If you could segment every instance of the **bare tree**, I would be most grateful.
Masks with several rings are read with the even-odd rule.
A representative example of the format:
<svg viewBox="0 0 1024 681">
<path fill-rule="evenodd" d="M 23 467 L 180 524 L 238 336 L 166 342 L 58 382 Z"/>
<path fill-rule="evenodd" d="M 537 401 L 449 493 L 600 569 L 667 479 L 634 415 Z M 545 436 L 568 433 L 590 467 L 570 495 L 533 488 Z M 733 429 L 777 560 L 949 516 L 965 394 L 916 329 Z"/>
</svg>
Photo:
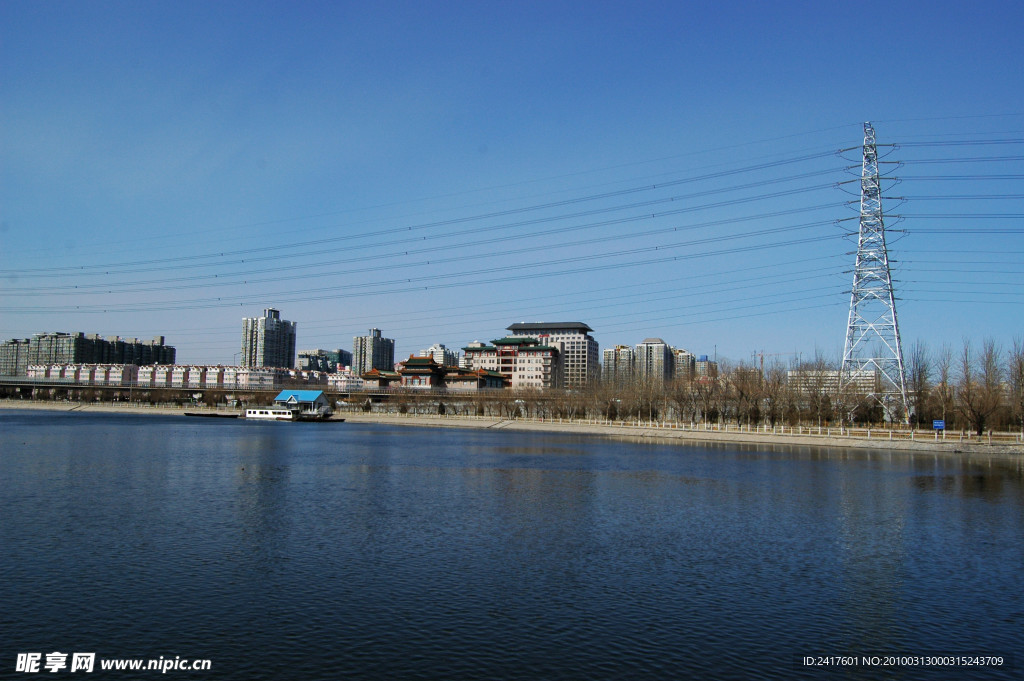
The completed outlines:
<svg viewBox="0 0 1024 681">
<path fill-rule="evenodd" d="M 795 374 L 798 378 L 796 401 L 799 410 L 819 426 L 833 413 L 833 399 L 837 392 L 834 387 L 838 387 L 837 374 L 835 369 L 820 352 L 816 352 L 813 361 L 803 363 Z"/>
<path fill-rule="evenodd" d="M 1013 347 L 1008 359 L 1008 370 L 1011 401 L 1011 411 L 1014 421 L 1024 434 L 1024 338 L 1016 338 L 1013 342 Z"/>
<path fill-rule="evenodd" d="M 929 416 L 928 411 L 931 371 L 931 367 L 927 345 L 922 341 L 918 340 L 911 346 L 907 359 L 907 369 L 908 397 L 911 403 L 910 408 L 912 412 L 912 422 L 919 425 L 927 423 Z"/>
<path fill-rule="evenodd" d="M 738 426 L 745 420 L 748 426 L 760 420 L 760 403 L 762 392 L 763 377 L 758 369 L 746 366 L 742 363 L 737 367 L 733 368 L 727 375 L 727 394 L 732 404 L 732 410 Z"/>
<path fill-rule="evenodd" d="M 611 421 L 620 418 L 620 387 L 611 383 L 601 383 L 590 387 L 587 391 L 587 409 L 594 414 Z"/>
<path fill-rule="evenodd" d="M 718 420 L 720 413 L 722 386 L 717 376 L 701 376 L 694 381 L 693 387 L 702 418 L 706 423 Z"/>
<path fill-rule="evenodd" d="M 676 379 L 666 387 L 666 398 L 672 405 L 679 419 L 688 420 L 692 423 L 696 422 L 699 414 L 698 397 L 695 377 L 685 376 Z"/>
<path fill-rule="evenodd" d="M 1001 351 L 992 339 L 985 340 L 979 357 L 975 358 L 969 341 L 965 340 L 963 350 L 960 357 L 960 377 L 956 389 L 957 405 L 966 420 L 980 437 L 983 433 L 986 426 L 1002 405 L 1002 367 L 1000 363 Z"/>
<path fill-rule="evenodd" d="M 936 384 L 930 394 L 933 415 L 937 415 L 944 421 L 951 420 L 955 414 L 955 387 L 953 381 L 953 351 L 949 345 L 943 345 L 935 357 Z"/>
<path fill-rule="evenodd" d="M 786 401 L 785 397 L 787 377 L 786 370 L 778 361 L 774 361 L 768 368 L 765 373 L 762 389 L 765 417 L 773 429 L 784 414 Z"/>
</svg>

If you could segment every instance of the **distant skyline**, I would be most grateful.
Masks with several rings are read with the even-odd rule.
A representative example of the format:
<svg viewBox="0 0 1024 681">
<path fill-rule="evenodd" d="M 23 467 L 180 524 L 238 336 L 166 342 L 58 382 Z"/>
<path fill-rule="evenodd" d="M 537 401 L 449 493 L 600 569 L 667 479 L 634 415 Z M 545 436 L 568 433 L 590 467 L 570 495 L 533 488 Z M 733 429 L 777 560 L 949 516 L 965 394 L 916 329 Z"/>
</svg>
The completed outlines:
<svg viewBox="0 0 1024 681">
<path fill-rule="evenodd" d="M 0 341 L 52 330 L 145 338 L 163 334 L 182 362 L 230 364 L 239 352 L 241 321 L 271 307 L 296 324 L 298 348 L 352 349 L 352 339 L 375 327 L 396 341 L 396 361 L 438 342 L 452 348 L 501 337 L 513 322 L 578 321 L 590 325 L 602 349 L 656 337 L 690 352 L 749 362 L 753 355 L 841 357 L 857 241 L 843 235 L 855 230 L 862 123 L 872 120 L 884 149 L 885 171 L 900 179 L 884 193 L 904 347 L 921 339 L 933 349 L 991 337 L 1005 347 L 1024 335 L 1024 54 L 1021 3 L 725 3 L 403 2 L 38 3 L 0 2 Z"/>
</svg>

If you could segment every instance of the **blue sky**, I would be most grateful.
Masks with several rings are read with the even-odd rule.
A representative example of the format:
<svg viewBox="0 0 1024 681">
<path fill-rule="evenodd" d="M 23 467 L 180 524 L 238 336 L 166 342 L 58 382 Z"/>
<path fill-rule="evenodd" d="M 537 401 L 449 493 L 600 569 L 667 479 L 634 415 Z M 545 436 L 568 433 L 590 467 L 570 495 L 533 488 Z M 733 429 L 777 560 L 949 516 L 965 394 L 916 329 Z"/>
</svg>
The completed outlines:
<svg viewBox="0 0 1024 681">
<path fill-rule="evenodd" d="M 272 305 L 298 324 L 300 348 L 351 348 L 352 337 L 376 326 L 395 339 L 399 358 L 439 341 L 453 347 L 498 337 L 515 321 L 584 321 L 604 348 L 656 336 L 697 353 L 750 362 L 752 354 L 839 357 L 845 336 L 855 243 L 841 237 L 853 213 L 857 174 L 860 146 L 863 121 L 873 121 L 886 159 L 905 162 L 885 169 L 901 179 L 884 205 L 893 214 L 891 246 L 904 345 L 921 340 L 934 347 L 991 337 L 1005 346 L 1024 334 L 1024 199 L 1024 83 L 1020 3 L 533 2 L 259 3 L 5 2 L 0 16 L 0 339 L 56 330 L 144 337 L 165 335 L 183 362 L 234 362 L 242 319 Z"/>
</svg>

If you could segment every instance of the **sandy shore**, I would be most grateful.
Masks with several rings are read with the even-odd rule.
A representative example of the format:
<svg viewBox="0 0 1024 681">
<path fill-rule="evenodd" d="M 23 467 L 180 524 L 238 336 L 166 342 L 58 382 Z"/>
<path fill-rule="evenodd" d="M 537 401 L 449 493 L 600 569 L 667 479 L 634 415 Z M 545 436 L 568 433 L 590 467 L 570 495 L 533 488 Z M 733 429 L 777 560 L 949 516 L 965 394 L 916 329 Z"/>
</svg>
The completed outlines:
<svg viewBox="0 0 1024 681">
<path fill-rule="evenodd" d="M 960 441 L 955 435 L 945 441 L 936 441 L 919 433 L 917 439 L 888 439 L 887 431 L 883 431 L 870 438 L 828 435 L 728 431 L 724 432 L 627 425 L 501 419 L 490 417 L 462 417 L 452 416 L 364 413 L 338 413 L 336 417 L 354 423 L 370 423 L 437 428 L 441 427 L 510 430 L 591 435 L 619 438 L 655 440 L 680 444 L 727 443 L 763 446 L 782 446 L 855 448 L 938 453 L 956 455 L 969 453 L 1006 456 L 1012 458 L 1024 457 L 1024 444 L 991 444 L 974 441 Z M 64 402 L 33 402 L 18 400 L 0 400 L 0 409 L 19 409 L 174 415 L 184 416 L 186 412 L 238 414 L 239 410 L 213 409 L 202 407 L 187 407 L 122 405 Z"/>
</svg>

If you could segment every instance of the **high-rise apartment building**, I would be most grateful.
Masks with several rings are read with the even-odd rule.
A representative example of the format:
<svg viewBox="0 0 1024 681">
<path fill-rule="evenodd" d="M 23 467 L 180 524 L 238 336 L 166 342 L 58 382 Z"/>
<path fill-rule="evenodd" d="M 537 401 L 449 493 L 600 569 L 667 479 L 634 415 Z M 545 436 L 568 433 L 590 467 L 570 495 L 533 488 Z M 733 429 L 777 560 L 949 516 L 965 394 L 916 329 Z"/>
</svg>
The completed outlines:
<svg viewBox="0 0 1024 681">
<path fill-rule="evenodd" d="M 603 353 L 602 374 L 602 379 L 605 383 L 622 386 L 633 382 L 635 374 L 635 353 L 633 347 L 622 345 L 618 345 L 613 348 L 606 349 Z"/>
<path fill-rule="evenodd" d="M 140 365 L 163 364 L 174 364 L 176 357 L 176 348 L 165 345 L 163 336 L 159 336 L 150 341 L 140 341 L 134 337 L 125 339 L 115 336 L 104 339 L 96 334 L 55 332 L 35 334 L 31 339 L 14 339 L 0 344 L 0 375 L 26 375 L 28 365 L 99 364 L 103 363 Z"/>
<path fill-rule="evenodd" d="M 30 341 L 27 339 L 11 339 L 0 344 L 0 376 L 21 376 L 26 375 L 27 371 Z"/>
<path fill-rule="evenodd" d="M 294 366 L 296 355 L 296 323 L 281 319 L 279 310 L 272 308 L 266 308 L 262 317 L 243 318 L 241 350 L 241 366 L 249 368 L 266 367 L 290 368 Z"/>
<path fill-rule="evenodd" d="M 673 375 L 673 361 L 674 357 L 670 347 L 660 338 L 648 338 L 636 346 L 636 373 L 638 378 L 665 381 L 671 379 Z"/>
<path fill-rule="evenodd" d="M 676 379 L 690 379 L 694 377 L 695 373 L 696 356 L 685 349 L 677 348 L 672 348 L 672 352 L 674 357 L 674 375 Z"/>
<path fill-rule="evenodd" d="M 395 340 L 383 337 L 380 329 L 372 328 L 367 336 L 354 337 L 353 346 L 352 369 L 358 375 L 377 369 L 383 371 L 394 371 L 394 358 Z"/>
<path fill-rule="evenodd" d="M 562 387 L 573 389 L 584 387 L 600 379 L 599 351 L 597 341 L 588 334 L 593 331 L 588 325 L 577 322 L 531 323 L 522 322 L 510 325 L 507 329 L 516 337 L 529 337 L 536 338 L 544 344 L 558 348 L 560 352 L 561 364 Z"/>
</svg>

